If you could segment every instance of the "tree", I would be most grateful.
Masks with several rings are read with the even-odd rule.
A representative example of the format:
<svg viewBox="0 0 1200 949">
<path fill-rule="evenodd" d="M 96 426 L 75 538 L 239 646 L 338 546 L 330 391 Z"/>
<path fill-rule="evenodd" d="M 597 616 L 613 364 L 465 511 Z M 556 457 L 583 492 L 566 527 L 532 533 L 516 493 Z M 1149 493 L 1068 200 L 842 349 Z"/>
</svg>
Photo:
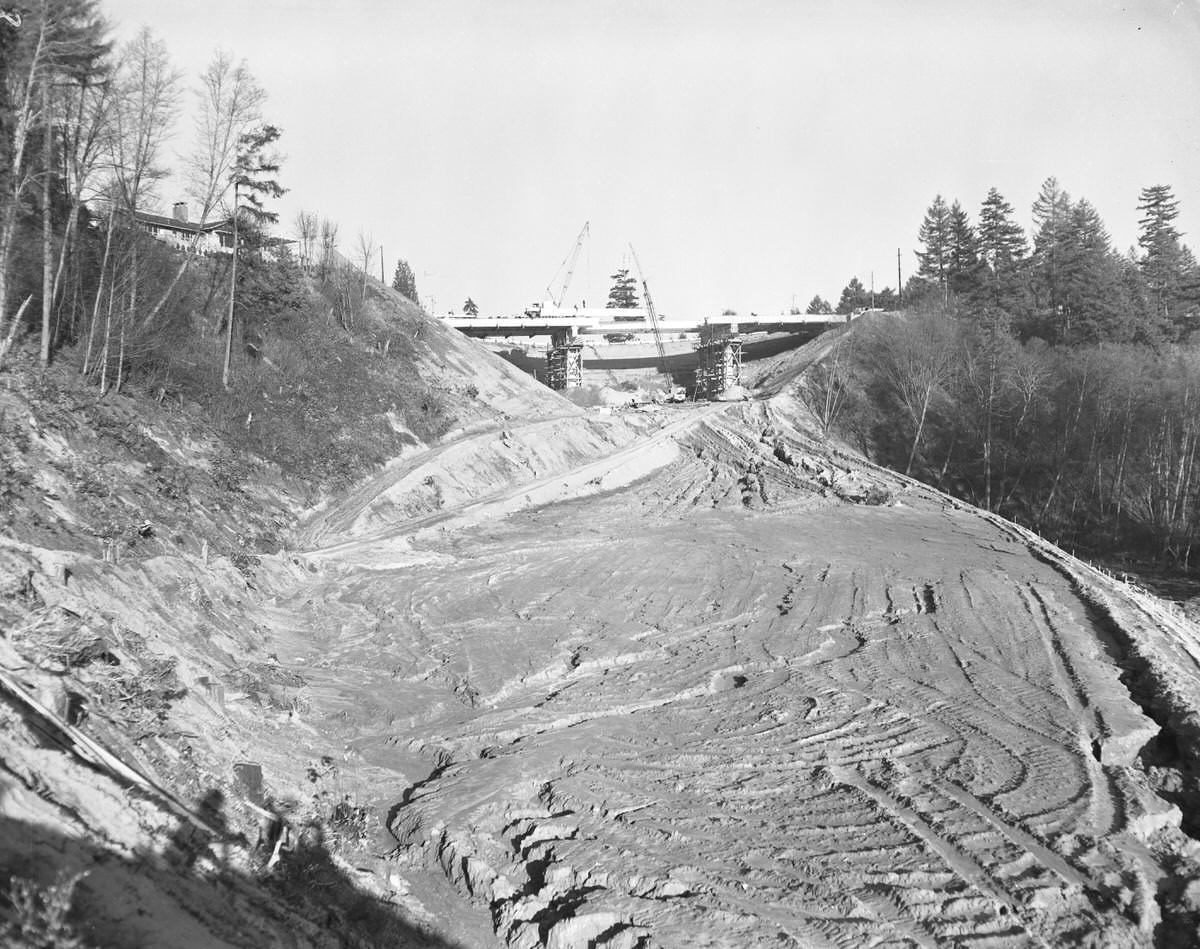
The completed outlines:
<svg viewBox="0 0 1200 949">
<path fill-rule="evenodd" d="M 956 199 L 950 208 L 949 216 L 945 274 L 949 289 L 957 294 L 964 294 L 975 288 L 978 278 L 978 244 L 975 232 L 965 211 Z"/>
<path fill-rule="evenodd" d="M 245 131 L 240 137 L 236 162 L 232 170 L 233 184 L 231 263 L 230 289 L 222 379 L 225 388 L 230 388 L 232 347 L 235 321 L 235 303 L 238 280 L 238 261 L 245 250 L 256 259 L 260 257 L 265 240 L 264 225 L 278 221 L 278 214 L 266 208 L 265 199 L 282 197 L 285 191 L 273 176 L 279 172 L 279 159 L 272 147 L 280 135 L 279 129 L 271 124 Z M 242 238 L 240 225 L 243 214 L 247 217 L 246 238 Z M 243 195 L 246 204 L 240 203 Z"/>
<path fill-rule="evenodd" d="M 53 294 L 50 199 L 55 122 L 51 93 L 56 84 L 88 82 L 102 71 L 101 61 L 109 50 L 96 0 L 43 0 L 20 11 L 23 15 L 19 25 L 7 19 L 0 23 L 0 362 L 20 329 L 18 316 L 9 319 L 10 299 L 14 290 L 13 253 L 22 213 L 35 186 L 41 184 L 42 236 L 42 360 L 49 361 L 50 310 Z M 36 144 L 42 145 L 40 157 L 34 158 Z M 28 306 L 28 300 L 19 307 L 22 314 Z"/>
<path fill-rule="evenodd" d="M 832 306 L 825 300 L 816 294 L 809 303 L 805 312 L 810 315 L 817 314 L 831 314 L 834 312 Z"/>
<path fill-rule="evenodd" d="M 994 187 L 989 190 L 981 208 L 979 231 L 979 247 L 981 257 L 997 280 L 1013 274 L 1027 254 L 1027 243 L 1023 230 L 1012 218 L 1014 210 Z"/>
<path fill-rule="evenodd" d="M 838 314 L 847 315 L 870 306 L 870 294 L 857 277 L 852 277 L 849 283 L 843 290 L 836 310 Z"/>
<path fill-rule="evenodd" d="M 338 238 L 338 223 L 322 218 L 319 231 L 319 275 L 321 280 L 325 280 L 336 265 Z"/>
<path fill-rule="evenodd" d="M 639 306 L 636 281 L 627 268 L 620 268 L 611 277 L 613 283 L 605 308 L 633 309 Z"/>
<path fill-rule="evenodd" d="M 418 303 L 418 297 L 414 273 L 406 260 L 398 260 L 392 282 L 393 288 L 414 303 Z"/>
<path fill-rule="evenodd" d="M 1096 209 L 1085 199 L 1080 199 L 1070 210 L 1068 225 L 1060 242 L 1056 261 L 1061 338 L 1066 342 L 1086 341 L 1093 342 L 1127 340 L 1133 335 L 1132 314 L 1128 299 L 1122 291 L 1119 262 L 1111 250 L 1109 235 Z"/>
<path fill-rule="evenodd" d="M 115 77 L 116 105 L 113 110 L 108 159 L 111 170 L 109 191 L 110 211 L 105 240 L 104 262 L 99 275 L 82 369 L 85 375 L 94 369 L 92 355 L 103 295 L 107 290 L 108 298 L 99 350 L 99 383 L 102 394 L 108 391 L 111 349 L 115 342 L 117 354 L 114 385 L 120 389 L 127 345 L 137 314 L 143 259 L 139 252 L 139 230 L 135 217 L 154 197 L 158 183 L 167 173 L 160 163 L 163 146 L 169 137 L 178 112 L 180 75 L 172 66 L 164 43 L 144 28 L 123 48 Z M 114 298 L 120 286 L 129 287 L 122 304 L 117 305 Z M 120 232 L 114 254 L 114 230 L 119 224 Z"/>
<path fill-rule="evenodd" d="M 302 210 L 297 213 L 294 224 L 294 232 L 297 238 L 300 265 L 306 272 L 312 268 L 315 256 L 320 229 L 318 216 L 314 213 Z"/>
<path fill-rule="evenodd" d="M 1141 230 L 1137 241 L 1143 252 L 1140 264 L 1156 313 L 1169 323 L 1177 323 L 1180 290 L 1184 282 L 1186 260 L 1180 234 L 1173 224 L 1178 215 L 1178 203 L 1169 185 L 1154 185 L 1141 190 L 1138 209 L 1144 215 L 1139 221 Z"/>
<path fill-rule="evenodd" d="M 357 239 L 356 248 L 357 263 L 359 263 L 362 274 L 361 295 L 360 304 L 365 304 L 366 294 L 371 266 L 375 251 L 374 236 L 360 229 Z"/>
<path fill-rule="evenodd" d="M 472 299 L 468 297 L 462 308 L 464 315 L 471 318 L 477 317 L 479 312 L 478 307 Z"/>
<path fill-rule="evenodd" d="M 919 263 L 918 275 L 935 282 L 944 289 L 947 284 L 947 275 L 951 261 L 951 222 L 950 211 L 939 193 L 927 210 L 918 235 L 923 249 L 916 251 Z"/>
<path fill-rule="evenodd" d="M 912 425 L 912 438 L 904 471 L 910 474 L 922 442 L 930 412 L 935 402 L 945 396 L 944 389 L 954 374 L 958 359 L 956 348 L 957 327 L 938 309 L 930 308 L 918 311 L 878 328 L 866 355 L 869 363 L 907 415 Z"/>
<path fill-rule="evenodd" d="M 249 129 L 240 136 L 237 161 L 234 171 L 235 183 L 240 194 L 239 208 L 250 222 L 260 227 L 255 236 L 265 236 L 261 230 L 264 225 L 278 223 L 278 214 L 266 207 L 266 201 L 281 198 L 286 192 L 275 177 L 279 173 L 281 157 L 274 146 L 282 134 L 280 129 L 270 124 L 264 124 Z"/>
<path fill-rule="evenodd" d="M 1035 229 L 1031 259 L 1032 286 L 1037 304 L 1053 321 L 1059 314 L 1062 303 L 1063 291 L 1061 267 L 1070 235 L 1071 201 L 1067 192 L 1061 188 L 1056 178 L 1052 176 L 1044 181 L 1032 208 Z"/>
<path fill-rule="evenodd" d="M 193 149 L 184 161 L 189 194 L 197 203 L 199 217 L 195 233 L 175 273 L 146 318 L 147 324 L 157 317 L 191 264 L 205 226 L 225 203 L 237 180 L 236 172 L 240 149 L 247 132 L 260 121 L 266 94 L 243 62 L 235 63 L 227 52 L 218 51 L 204 71 L 197 92 L 198 108 Z"/>
<path fill-rule="evenodd" d="M 1029 250 L 1023 230 L 1013 219 L 1013 209 L 994 187 L 989 190 L 981 208 L 978 231 L 982 278 L 975 296 L 981 304 L 1001 307 L 1025 323 L 1034 309 L 1024 262 Z"/>
<path fill-rule="evenodd" d="M 804 373 L 800 394 L 820 424 L 823 433 L 827 436 L 841 413 L 852 390 L 853 378 L 853 336 L 847 335 L 837 341 L 825 357 L 814 364 Z"/>
</svg>

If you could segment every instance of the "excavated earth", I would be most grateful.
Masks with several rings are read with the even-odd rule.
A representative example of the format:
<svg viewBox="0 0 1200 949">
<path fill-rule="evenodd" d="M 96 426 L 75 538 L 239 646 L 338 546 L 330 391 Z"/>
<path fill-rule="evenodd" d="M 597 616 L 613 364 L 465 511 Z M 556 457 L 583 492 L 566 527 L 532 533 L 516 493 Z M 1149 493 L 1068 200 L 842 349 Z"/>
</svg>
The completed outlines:
<svg viewBox="0 0 1200 949">
<path fill-rule="evenodd" d="M 1200 631 L 1171 606 L 1097 572 L 1016 526 L 842 452 L 817 436 L 795 391 L 797 374 L 780 371 L 757 401 L 606 414 L 550 411 L 464 434 L 406 458 L 301 521 L 286 552 L 263 559 L 256 597 L 239 604 L 239 621 L 268 633 L 272 662 L 297 677 L 295 713 L 268 734 L 243 728 L 238 738 L 272 783 L 294 774 L 304 750 L 330 746 L 391 834 L 370 869 L 389 898 L 460 944 L 527 947 L 774 946 L 1164 946 L 1196 944 L 1200 872 L 1192 791 L 1200 747 Z"/>
<path fill-rule="evenodd" d="M 1104 580 L 1015 528 L 882 471 L 841 463 L 792 424 L 799 407 L 777 398 L 773 403 L 680 409 L 672 415 L 674 458 L 650 475 L 621 488 L 488 519 L 475 510 L 406 532 L 363 533 L 348 514 L 306 557 L 323 574 L 280 602 L 281 660 L 307 668 L 317 704 L 332 712 L 355 751 L 383 770 L 415 754 L 434 763 L 428 774 L 396 793 L 389 817 L 406 859 L 441 868 L 463 894 L 488 908 L 498 934 L 511 946 L 987 945 L 1146 944 L 1187 912 L 1172 903 L 1167 921 L 1156 897 L 1187 885 L 1177 872 L 1195 860 L 1177 808 L 1152 791 L 1139 756 L 1162 731 L 1126 688 L 1130 643 L 1085 584 Z M 1187 661 L 1177 684 L 1195 698 L 1197 633 L 1178 617 L 1148 632 Z"/>
</svg>

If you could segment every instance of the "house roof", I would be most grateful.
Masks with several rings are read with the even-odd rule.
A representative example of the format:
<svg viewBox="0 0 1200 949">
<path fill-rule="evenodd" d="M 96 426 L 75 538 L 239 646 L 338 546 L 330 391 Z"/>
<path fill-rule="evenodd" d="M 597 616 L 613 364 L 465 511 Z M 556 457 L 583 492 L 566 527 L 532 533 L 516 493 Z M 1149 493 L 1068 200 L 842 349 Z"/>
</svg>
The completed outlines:
<svg viewBox="0 0 1200 949">
<path fill-rule="evenodd" d="M 139 211 L 135 211 L 134 216 L 137 221 L 159 227 L 178 231 L 194 233 L 198 230 L 205 232 L 209 232 L 227 230 L 230 222 L 226 219 L 208 222 L 201 228 L 198 222 L 183 222 L 171 217 Z"/>
</svg>

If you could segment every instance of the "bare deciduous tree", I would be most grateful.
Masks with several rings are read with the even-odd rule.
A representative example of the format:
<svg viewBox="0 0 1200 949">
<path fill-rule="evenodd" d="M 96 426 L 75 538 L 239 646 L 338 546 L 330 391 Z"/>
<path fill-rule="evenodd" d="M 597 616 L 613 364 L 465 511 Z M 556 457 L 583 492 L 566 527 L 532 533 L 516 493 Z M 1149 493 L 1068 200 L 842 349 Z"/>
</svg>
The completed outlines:
<svg viewBox="0 0 1200 949">
<path fill-rule="evenodd" d="M 184 161 L 189 197 L 196 202 L 199 216 L 195 232 L 174 275 L 144 321 L 150 323 L 158 316 L 193 260 L 205 227 L 225 205 L 234 183 L 239 147 L 242 137 L 251 126 L 259 122 L 266 94 L 243 62 L 235 63 L 227 52 L 218 51 L 202 75 L 197 94 L 198 108 L 195 126 L 196 137 L 193 149 Z"/>
<path fill-rule="evenodd" d="M 362 275 L 361 303 L 365 304 L 365 300 L 371 265 L 376 249 L 372 235 L 360 229 L 357 237 L 356 246 L 356 262 L 361 267 Z"/>
<path fill-rule="evenodd" d="M 310 272 L 313 266 L 320 229 L 319 219 L 315 213 L 302 210 L 297 213 L 294 225 L 294 230 L 299 244 L 298 248 L 301 266 L 306 272 Z"/>
<path fill-rule="evenodd" d="M 320 225 L 319 275 L 322 280 L 326 279 L 330 272 L 336 266 L 336 250 L 338 242 L 338 223 L 327 220 L 322 220 Z"/>
</svg>

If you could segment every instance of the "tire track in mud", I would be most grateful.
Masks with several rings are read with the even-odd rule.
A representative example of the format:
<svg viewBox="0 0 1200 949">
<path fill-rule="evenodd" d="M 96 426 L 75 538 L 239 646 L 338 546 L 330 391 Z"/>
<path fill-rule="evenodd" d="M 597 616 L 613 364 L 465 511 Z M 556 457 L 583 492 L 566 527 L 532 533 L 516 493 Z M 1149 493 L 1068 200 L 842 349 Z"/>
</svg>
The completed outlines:
<svg viewBox="0 0 1200 949">
<path fill-rule="evenodd" d="M 542 944 L 569 922 L 608 919 L 597 944 L 630 945 L 638 933 L 660 945 L 771 945 L 788 938 L 806 945 L 1066 944 L 1068 934 L 1105 929 L 1117 941 L 1131 930 L 1115 905 L 1092 905 L 1099 882 L 1126 879 L 1118 858 L 1084 842 L 1112 828 L 1092 803 L 1096 778 L 1108 778 L 1081 738 L 1102 682 L 1087 663 L 1074 666 L 1077 687 L 1041 637 L 1088 635 L 1065 609 L 1038 621 L 1035 601 L 1023 599 L 1045 570 L 1030 559 L 1016 560 L 1011 578 L 998 571 L 988 529 L 945 534 L 942 509 L 906 497 L 904 509 L 864 509 L 821 498 L 780 478 L 770 507 L 750 510 L 719 491 L 760 444 L 728 428 L 747 415 L 734 406 L 672 434 L 687 445 L 674 463 L 633 486 L 473 526 L 470 518 L 427 544 L 440 561 L 358 581 L 340 599 L 412 604 L 424 646 L 409 648 L 402 662 L 423 670 L 422 653 L 449 656 L 479 694 L 474 709 L 448 697 L 393 740 L 425 755 L 441 751 L 439 770 L 397 812 L 396 831 L 413 858 L 437 868 L 493 913 L 500 936 L 521 947 Z M 388 702 L 425 702 L 440 679 L 405 697 L 403 674 Z"/>
</svg>

